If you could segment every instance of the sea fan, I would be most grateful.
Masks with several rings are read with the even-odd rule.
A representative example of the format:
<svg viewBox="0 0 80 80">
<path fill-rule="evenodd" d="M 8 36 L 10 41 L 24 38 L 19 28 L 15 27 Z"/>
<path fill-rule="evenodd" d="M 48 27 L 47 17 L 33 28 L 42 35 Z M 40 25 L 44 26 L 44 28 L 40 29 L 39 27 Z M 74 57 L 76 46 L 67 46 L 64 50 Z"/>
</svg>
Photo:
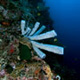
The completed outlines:
<svg viewBox="0 0 80 80">
<path fill-rule="evenodd" d="M 52 52 L 52 53 L 55 53 L 60 55 L 63 55 L 64 54 L 64 48 L 63 47 L 57 46 L 56 45 L 51 45 L 51 44 L 44 44 L 44 43 L 41 43 L 37 41 L 56 37 L 57 35 L 56 33 L 55 30 L 52 30 L 45 33 L 42 33 L 45 30 L 46 27 L 44 25 L 39 29 L 40 23 L 38 22 L 35 23 L 34 28 L 32 30 L 28 26 L 25 31 L 25 24 L 26 24 L 25 20 L 23 20 L 21 21 L 21 32 L 22 32 L 22 34 L 24 36 L 24 38 L 26 38 L 25 44 L 28 41 L 32 46 L 35 52 L 37 53 L 37 54 L 42 59 L 46 57 L 46 54 L 43 52 L 40 49 L 46 50 L 46 51 Z M 39 30 L 38 30 L 39 29 Z M 42 33 L 42 34 L 41 33 Z"/>
</svg>

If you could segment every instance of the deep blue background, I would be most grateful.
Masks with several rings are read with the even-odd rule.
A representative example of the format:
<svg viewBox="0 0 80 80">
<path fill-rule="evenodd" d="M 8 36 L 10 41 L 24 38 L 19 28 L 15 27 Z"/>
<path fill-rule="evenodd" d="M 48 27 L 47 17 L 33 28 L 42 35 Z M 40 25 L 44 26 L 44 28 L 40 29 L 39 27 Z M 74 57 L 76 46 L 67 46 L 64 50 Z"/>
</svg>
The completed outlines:
<svg viewBox="0 0 80 80">
<path fill-rule="evenodd" d="M 54 21 L 54 24 L 53 25 L 58 35 L 58 39 L 60 43 L 64 44 L 65 48 L 64 61 L 65 64 L 72 68 L 74 68 L 78 71 L 79 71 L 80 65 L 80 0 L 44 0 L 46 1 L 46 5 L 50 7 L 50 15 Z"/>
</svg>

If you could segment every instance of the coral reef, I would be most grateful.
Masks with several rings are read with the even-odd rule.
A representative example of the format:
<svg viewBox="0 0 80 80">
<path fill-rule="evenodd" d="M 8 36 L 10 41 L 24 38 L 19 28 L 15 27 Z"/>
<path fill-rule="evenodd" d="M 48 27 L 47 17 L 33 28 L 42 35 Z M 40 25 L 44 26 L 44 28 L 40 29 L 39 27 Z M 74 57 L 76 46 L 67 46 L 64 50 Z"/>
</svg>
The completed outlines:
<svg viewBox="0 0 80 80">
<path fill-rule="evenodd" d="M 55 67 L 57 67 L 54 63 L 53 68 L 54 71 L 52 71 L 48 63 L 47 65 L 48 60 L 46 63 L 45 57 L 46 59 L 47 55 L 50 55 L 54 53 L 57 55 L 57 54 L 62 55 L 64 54 L 64 49 L 63 45 L 59 44 L 57 38 L 56 39 L 57 34 L 53 28 L 52 26 L 53 22 L 50 17 L 49 14 L 48 10 L 49 8 L 44 5 L 46 4 L 42 1 L 44 0 L 8 0 L 0 0 L 0 80 L 37 80 L 60 80 L 62 76 L 61 75 L 63 74 L 58 73 L 59 71 L 56 71 Z M 53 55 L 52 57 L 56 64 L 56 58 L 55 60 Z M 56 69 L 58 70 L 59 67 L 61 68 L 61 66 L 60 66 Z M 57 74 L 60 74 L 60 77 L 59 75 Z"/>
<path fill-rule="evenodd" d="M 32 41 L 37 39 L 41 40 L 45 39 L 54 38 L 56 36 L 56 32 L 53 30 L 54 31 L 49 31 L 50 29 L 51 28 L 47 27 L 46 20 L 44 18 L 45 16 L 41 13 L 45 12 L 43 11 L 47 12 L 48 8 L 43 5 L 45 4 L 40 2 L 36 4 L 36 9 L 35 6 L 30 2 L 32 1 L 24 0 L 11 0 L 5 1 L 7 0 L 1 0 L 0 3 L 0 37 L 0 79 L 3 80 L 12 80 L 10 79 L 16 80 L 14 79 L 21 80 L 38 80 L 51 80 L 53 77 L 53 75 L 49 66 L 43 59 L 46 57 L 46 54 L 40 50 L 37 46 L 34 45 Z M 45 47 L 46 46 L 43 46 L 43 50 Z M 56 51 L 57 54 L 58 50 L 58 48 Z M 45 25 L 42 26 L 42 24 L 43 24 Z M 40 25 L 40 23 L 41 24 L 41 28 Z M 43 36 L 45 35 L 46 37 Z M 53 46 L 55 47 L 54 44 Z M 48 51 L 47 48 L 46 50 Z M 45 43 L 44 45 L 46 45 Z M 39 18 L 40 17 L 42 18 Z M 42 20 L 43 19 L 43 22 Z M 36 22 L 37 21 L 39 22 Z M 39 28 L 40 27 L 40 30 Z M 49 32 L 46 32 L 47 31 Z"/>
</svg>

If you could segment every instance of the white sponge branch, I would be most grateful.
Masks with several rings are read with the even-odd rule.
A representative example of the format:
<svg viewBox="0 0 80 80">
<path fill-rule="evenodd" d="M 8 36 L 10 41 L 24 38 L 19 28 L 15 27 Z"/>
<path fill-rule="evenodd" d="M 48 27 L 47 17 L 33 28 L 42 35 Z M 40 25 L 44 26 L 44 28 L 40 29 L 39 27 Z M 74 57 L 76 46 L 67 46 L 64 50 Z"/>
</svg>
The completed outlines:
<svg viewBox="0 0 80 80">
<path fill-rule="evenodd" d="M 30 35 L 31 30 L 28 26 L 27 28 L 26 35 L 23 37 L 28 37 L 29 33 Z"/>
<path fill-rule="evenodd" d="M 31 31 L 30 36 L 34 34 L 39 27 L 40 23 L 38 22 L 36 22 L 33 29 L 32 28 L 32 33 Z"/>
<path fill-rule="evenodd" d="M 21 20 L 21 29 L 22 35 L 25 35 L 27 32 L 27 27 L 25 31 L 25 26 L 26 24 L 25 20 Z"/>
<path fill-rule="evenodd" d="M 43 32 L 46 27 L 46 26 L 43 25 L 34 35 L 34 36 L 37 35 L 38 35 L 42 32 Z"/>
<path fill-rule="evenodd" d="M 46 57 L 45 53 L 44 53 L 39 49 L 37 47 L 33 46 L 34 51 L 35 51 L 40 58 L 43 59 Z"/>
<path fill-rule="evenodd" d="M 45 39 L 52 38 L 58 35 L 56 33 L 53 29 L 52 31 L 49 31 L 45 33 L 39 35 L 33 36 L 28 37 L 32 40 L 40 40 Z"/>
<path fill-rule="evenodd" d="M 38 48 L 49 51 L 50 52 L 57 53 L 55 54 L 63 55 L 64 53 L 64 49 L 65 48 L 54 45 L 47 44 L 39 43 L 35 41 L 31 41 L 32 45 L 37 47 Z"/>
</svg>

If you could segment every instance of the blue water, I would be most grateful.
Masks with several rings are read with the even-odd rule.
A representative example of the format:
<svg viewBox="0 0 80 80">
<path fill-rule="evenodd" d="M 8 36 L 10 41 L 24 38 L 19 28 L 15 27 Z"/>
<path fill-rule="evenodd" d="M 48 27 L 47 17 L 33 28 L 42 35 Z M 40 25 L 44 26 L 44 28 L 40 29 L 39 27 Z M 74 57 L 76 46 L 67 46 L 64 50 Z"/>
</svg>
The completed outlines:
<svg viewBox="0 0 80 80">
<path fill-rule="evenodd" d="M 80 69 L 79 70 L 80 66 L 80 0 L 44 0 L 46 1 L 46 5 L 50 7 L 50 15 L 54 21 L 54 24 L 53 25 L 58 35 L 58 39 L 60 43 L 64 44 L 65 48 L 64 61 L 65 64 L 72 68 L 76 69 L 78 72 Z"/>
</svg>

